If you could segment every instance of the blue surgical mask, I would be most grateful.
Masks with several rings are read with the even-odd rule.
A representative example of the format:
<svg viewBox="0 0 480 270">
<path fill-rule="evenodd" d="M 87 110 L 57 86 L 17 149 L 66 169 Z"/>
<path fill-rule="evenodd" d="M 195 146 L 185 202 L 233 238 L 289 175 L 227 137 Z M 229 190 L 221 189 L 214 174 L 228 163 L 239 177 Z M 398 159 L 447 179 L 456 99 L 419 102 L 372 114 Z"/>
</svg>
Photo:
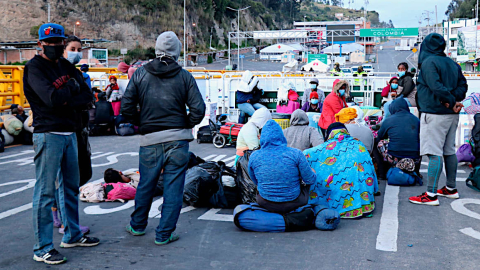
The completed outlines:
<svg viewBox="0 0 480 270">
<path fill-rule="evenodd" d="M 405 75 L 407 73 L 404 71 L 399 71 L 398 73 L 399 77 L 401 77 Z"/>
<path fill-rule="evenodd" d="M 317 88 L 317 84 L 310 84 L 311 89 L 316 89 Z"/>
<path fill-rule="evenodd" d="M 342 96 L 342 98 L 345 94 L 345 90 L 344 89 L 340 89 L 339 92 L 340 96 Z"/>
<path fill-rule="evenodd" d="M 310 103 L 315 105 L 319 103 L 319 100 L 317 99 L 312 99 L 311 98 Z"/>
<path fill-rule="evenodd" d="M 74 65 L 78 64 L 82 58 L 82 52 L 78 52 L 68 51 L 67 53 L 68 55 L 67 60 L 73 64 Z"/>
<path fill-rule="evenodd" d="M 397 89 L 398 88 L 398 84 L 392 83 L 391 86 L 392 89 Z"/>
</svg>

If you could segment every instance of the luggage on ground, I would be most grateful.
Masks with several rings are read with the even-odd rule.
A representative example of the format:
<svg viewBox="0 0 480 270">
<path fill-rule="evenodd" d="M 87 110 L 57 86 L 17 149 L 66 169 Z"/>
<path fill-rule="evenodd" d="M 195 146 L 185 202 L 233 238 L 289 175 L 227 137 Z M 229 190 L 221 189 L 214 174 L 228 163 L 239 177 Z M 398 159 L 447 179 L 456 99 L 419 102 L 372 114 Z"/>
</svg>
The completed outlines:
<svg viewBox="0 0 480 270">
<path fill-rule="evenodd" d="M 459 163 L 460 162 L 473 162 L 475 159 L 475 157 L 472 152 L 472 147 L 470 143 L 466 143 L 462 145 L 461 145 L 459 149 L 457 150 L 456 155 Z"/>
<path fill-rule="evenodd" d="M 259 232 L 281 232 L 304 231 L 312 228 L 315 216 L 312 207 L 309 205 L 303 206 L 289 213 L 281 214 L 272 212 L 260 207 L 257 203 L 247 204 L 238 205 L 234 210 L 234 222 L 237 227 L 243 230 Z"/>
<path fill-rule="evenodd" d="M 289 100 L 287 104 L 285 105 L 277 105 L 276 109 L 277 113 L 281 113 L 292 114 L 295 110 L 300 109 L 300 103 L 298 102 Z"/>
<path fill-rule="evenodd" d="M 213 137 L 211 129 L 209 125 L 207 126 L 200 127 L 197 133 L 197 143 L 213 143 Z"/>
<path fill-rule="evenodd" d="M 249 159 L 254 150 L 244 150 L 244 156 L 239 158 L 237 162 L 236 173 L 236 185 L 238 188 L 240 200 L 243 204 L 247 204 L 256 202 L 256 198 L 257 188 L 256 184 L 253 182 L 249 175 L 248 166 Z"/>
<path fill-rule="evenodd" d="M 474 190 L 479 191 L 480 193 L 480 166 L 478 166 L 474 168 L 474 169 L 470 174 L 466 180 L 466 185 Z"/>
<path fill-rule="evenodd" d="M 404 171 L 399 168 L 395 167 L 391 167 L 387 173 L 387 178 L 389 186 L 390 185 L 405 186 L 410 186 L 415 185 L 418 183 L 421 187 L 423 184 L 423 182 L 421 178 L 414 172 L 409 173 Z"/>
<path fill-rule="evenodd" d="M 230 122 L 225 123 L 227 124 L 221 126 L 220 130 L 220 134 L 222 134 L 232 136 L 238 136 L 238 135 L 240 131 L 243 126 L 243 124 L 234 123 Z"/>
<path fill-rule="evenodd" d="M 340 222 L 340 216 L 339 212 L 333 209 L 329 209 L 329 208 L 323 205 L 318 205 L 313 208 L 315 215 L 315 227 L 320 230 L 335 230 Z"/>
<path fill-rule="evenodd" d="M 23 123 L 13 115 L 4 115 L 0 117 L 3 119 L 4 125 L 5 128 L 8 133 L 14 136 L 15 136 L 19 135 L 23 128 Z"/>
<path fill-rule="evenodd" d="M 105 188 L 106 201 L 119 201 L 123 202 L 126 200 L 131 200 L 135 199 L 136 189 L 129 184 L 127 183 L 107 183 L 103 184 L 104 190 Z"/>
<path fill-rule="evenodd" d="M 102 183 L 88 183 L 80 187 L 80 193 L 79 198 L 81 201 L 95 203 L 101 202 L 105 201 L 105 192 Z"/>
</svg>

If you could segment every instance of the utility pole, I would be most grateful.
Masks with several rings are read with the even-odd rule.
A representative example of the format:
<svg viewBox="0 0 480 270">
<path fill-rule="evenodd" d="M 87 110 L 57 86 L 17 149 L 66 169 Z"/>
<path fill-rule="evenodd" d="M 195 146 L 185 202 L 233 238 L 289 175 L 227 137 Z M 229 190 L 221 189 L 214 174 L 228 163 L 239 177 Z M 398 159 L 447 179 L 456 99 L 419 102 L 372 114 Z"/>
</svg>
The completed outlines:
<svg viewBox="0 0 480 270">
<path fill-rule="evenodd" d="M 50 7 L 50 3 L 46 4 L 48 5 L 48 23 L 52 22 L 51 21 L 51 15 L 50 17 L 51 12 L 49 11 L 51 11 Z"/>
<path fill-rule="evenodd" d="M 436 16 L 435 20 L 436 24 L 435 25 L 435 32 L 439 33 L 438 32 L 437 28 L 438 26 L 438 22 L 437 9 L 437 5 L 435 5 L 435 18 Z"/>
<path fill-rule="evenodd" d="M 430 13 L 434 13 L 426 10 L 424 10 L 427 16 L 428 17 L 424 19 L 427 20 L 428 23 L 427 28 L 429 34 L 430 32 Z"/>
<path fill-rule="evenodd" d="M 240 11 L 248 10 L 247 9 L 251 7 L 249 6 L 244 8 L 238 9 L 236 9 L 229 7 L 226 8 L 235 11 L 237 11 L 237 20 L 238 18 L 237 25 L 237 57 L 238 69 L 240 65 L 240 36 L 239 32 L 240 16 Z"/>
<path fill-rule="evenodd" d="M 212 46 L 212 41 L 213 27 L 211 27 L 210 41 L 210 45 L 209 50 L 211 50 Z"/>
<path fill-rule="evenodd" d="M 364 21 L 364 29 L 366 29 L 367 13 L 367 6 L 369 3 L 369 1 L 367 0 L 365 0 L 364 17 L 365 18 Z M 365 57 L 364 62 L 367 58 L 366 41 L 366 37 L 364 37 L 364 59 Z"/>
<path fill-rule="evenodd" d="M 184 68 L 188 67 L 187 66 L 187 54 L 186 49 L 187 51 L 187 45 L 186 27 L 186 0 L 184 0 Z"/>
</svg>

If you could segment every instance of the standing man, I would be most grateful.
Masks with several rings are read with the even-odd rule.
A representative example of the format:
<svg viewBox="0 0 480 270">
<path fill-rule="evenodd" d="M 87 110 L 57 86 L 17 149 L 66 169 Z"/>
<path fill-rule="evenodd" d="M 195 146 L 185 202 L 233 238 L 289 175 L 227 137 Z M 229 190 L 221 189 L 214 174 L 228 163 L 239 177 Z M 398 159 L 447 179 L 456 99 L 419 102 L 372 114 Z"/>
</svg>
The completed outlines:
<svg viewBox="0 0 480 270">
<path fill-rule="evenodd" d="M 409 201 L 416 204 L 439 205 L 437 195 L 453 199 L 460 198 L 456 188 L 457 161 L 455 145 L 455 137 L 459 119 L 459 113 L 463 105 L 459 102 L 464 99 L 468 88 L 467 82 L 459 66 L 444 54 L 446 43 L 443 37 L 436 32 L 427 36 L 422 44 L 419 59 L 420 70 L 418 80 L 417 104 L 420 112 L 420 151 L 422 156 L 427 155 L 429 159 L 428 174 L 428 184 L 427 191 L 421 195 L 409 198 Z M 443 163 L 445 165 L 447 180 L 446 186 L 438 190 L 438 182 L 443 169 Z"/>
<path fill-rule="evenodd" d="M 181 44 L 176 34 L 170 31 L 161 34 L 157 39 L 155 47 L 157 58 L 151 62 L 139 68 L 132 76 L 122 100 L 121 114 L 131 123 L 137 124 L 142 135 L 140 139 L 140 173 L 141 177 L 135 199 L 135 209 L 131 216 L 131 220 L 126 230 L 134 236 L 144 235 L 148 221 L 148 217 L 158 180 L 163 170 L 164 188 L 164 202 L 162 206 L 162 214 L 159 225 L 156 230 L 155 244 L 162 245 L 178 240 L 179 236 L 174 233 L 182 206 L 185 175 L 189 158 L 189 142 L 193 140 L 192 128 L 201 122 L 205 114 L 205 105 L 195 80 L 191 74 L 178 65 L 177 61 L 181 50 Z M 137 105 L 141 106 L 138 114 Z M 187 115 L 187 105 L 189 110 Z"/>
<path fill-rule="evenodd" d="M 78 200 L 79 184 L 80 179 L 79 174 L 77 143 L 75 131 L 78 112 L 86 107 L 93 100 L 93 96 L 81 75 L 71 63 L 62 57 L 64 49 L 64 29 L 61 25 L 49 23 L 42 25 L 39 29 L 39 38 L 38 45 L 42 51 L 26 64 L 24 76 L 24 91 L 33 112 L 33 126 L 35 127 L 33 137 L 35 156 L 36 181 L 33 198 L 33 222 L 35 235 L 34 260 L 51 264 L 57 264 L 65 262 L 66 258 L 54 249 L 52 240 L 53 228 L 53 219 L 51 209 L 55 200 L 55 193 L 58 188 L 58 202 L 65 229 L 60 247 L 67 248 L 81 246 L 94 246 L 99 244 L 99 239 L 84 236 L 79 228 Z"/>
</svg>

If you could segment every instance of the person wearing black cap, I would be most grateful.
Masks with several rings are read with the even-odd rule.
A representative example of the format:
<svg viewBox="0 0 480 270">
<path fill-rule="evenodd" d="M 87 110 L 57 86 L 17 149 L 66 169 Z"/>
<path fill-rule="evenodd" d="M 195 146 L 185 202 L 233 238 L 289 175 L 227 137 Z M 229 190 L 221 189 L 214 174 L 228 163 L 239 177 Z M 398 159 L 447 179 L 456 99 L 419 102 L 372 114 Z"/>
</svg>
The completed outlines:
<svg viewBox="0 0 480 270">
<path fill-rule="evenodd" d="M 33 126 L 35 127 L 33 136 L 35 155 L 36 180 L 33 197 L 34 251 L 33 260 L 50 264 L 64 263 L 67 259 L 54 248 L 52 236 L 53 228 L 53 219 L 51 209 L 55 200 L 55 193 L 58 192 L 58 203 L 65 228 L 63 237 L 60 246 L 66 248 L 81 246 L 85 247 L 99 245 L 99 239 L 84 236 L 79 227 L 78 198 L 80 177 L 79 172 L 77 142 L 75 130 L 78 119 L 78 111 L 86 108 L 93 100 L 93 95 L 74 65 L 62 57 L 64 49 L 64 28 L 57 24 L 50 23 L 42 25 L 39 29 L 39 38 L 38 45 L 42 51 L 26 64 L 24 74 L 24 92 L 33 112 Z"/>
<path fill-rule="evenodd" d="M 89 70 L 89 66 L 86 64 L 82 64 L 80 68 L 81 71 L 83 75 L 85 81 L 91 90 L 92 87 L 91 84 L 91 79 L 88 73 L 87 73 Z"/>
</svg>

